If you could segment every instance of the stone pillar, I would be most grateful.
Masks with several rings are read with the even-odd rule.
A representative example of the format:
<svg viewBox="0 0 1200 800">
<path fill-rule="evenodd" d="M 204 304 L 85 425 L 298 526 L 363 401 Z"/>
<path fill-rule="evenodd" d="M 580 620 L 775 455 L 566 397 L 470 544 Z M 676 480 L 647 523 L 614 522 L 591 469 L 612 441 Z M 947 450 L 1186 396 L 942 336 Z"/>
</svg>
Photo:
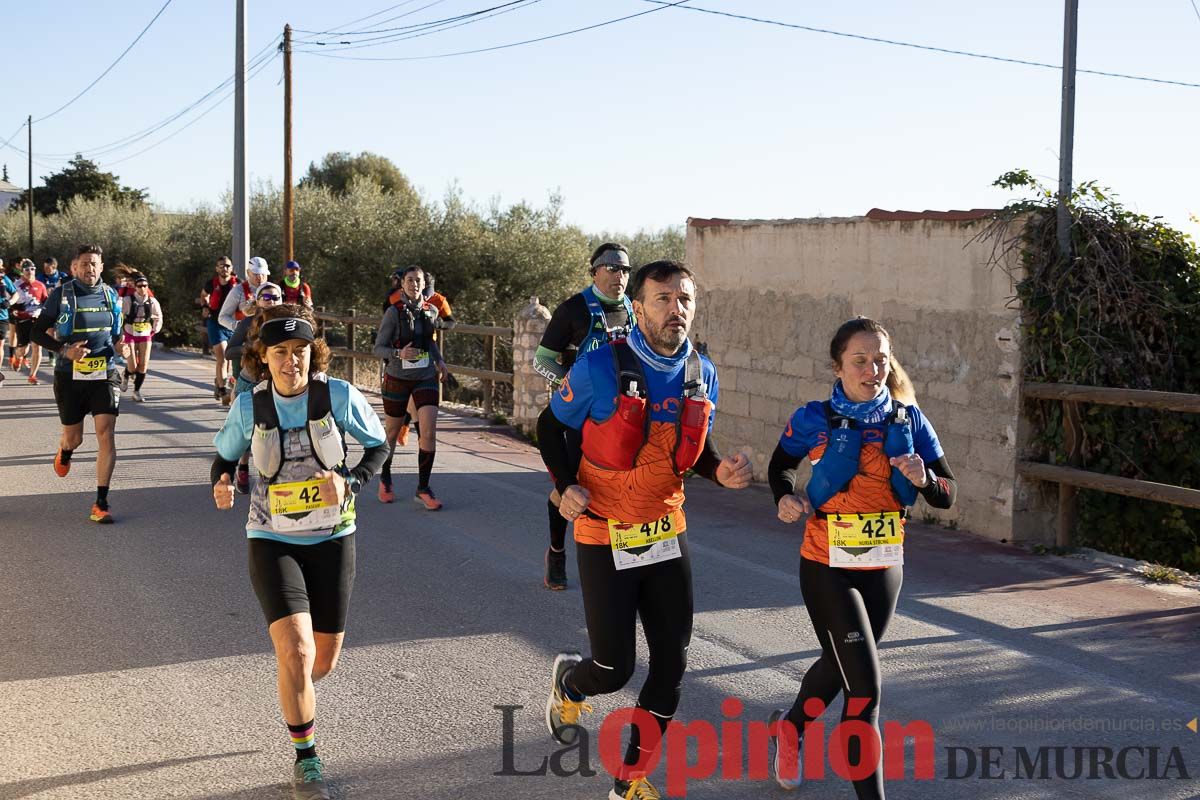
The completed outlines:
<svg viewBox="0 0 1200 800">
<path fill-rule="evenodd" d="M 534 435 L 538 417 L 549 402 L 550 392 L 547 380 L 535 371 L 533 364 L 537 349 L 552 313 L 540 304 L 537 296 L 532 296 L 528 306 L 516 315 L 513 324 L 513 414 L 510 423 L 527 435 Z"/>
</svg>

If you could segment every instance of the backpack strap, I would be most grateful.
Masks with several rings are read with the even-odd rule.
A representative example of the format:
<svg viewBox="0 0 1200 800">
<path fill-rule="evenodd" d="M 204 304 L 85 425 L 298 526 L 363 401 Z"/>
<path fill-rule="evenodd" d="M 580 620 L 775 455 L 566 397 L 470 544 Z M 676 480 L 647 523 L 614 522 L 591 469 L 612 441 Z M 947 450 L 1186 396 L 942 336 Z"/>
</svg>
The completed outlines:
<svg viewBox="0 0 1200 800">
<path fill-rule="evenodd" d="M 627 393 L 631 385 L 636 384 L 636 392 L 638 396 L 644 398 L 648 397 L 647 385 L 643 368 L 637 356 L 625 340 L 621 339 L 610 343 L 614 365 L 618 381 L 618 393 L 622 395 Z"/>
<path fill-rule="evenodd" d="M 327 376 L 324 372 L 311 375 L 308 387 L 307 414 L 309 421 L 318 421 L 332 413 L 331 394 Z"/>
</svg>

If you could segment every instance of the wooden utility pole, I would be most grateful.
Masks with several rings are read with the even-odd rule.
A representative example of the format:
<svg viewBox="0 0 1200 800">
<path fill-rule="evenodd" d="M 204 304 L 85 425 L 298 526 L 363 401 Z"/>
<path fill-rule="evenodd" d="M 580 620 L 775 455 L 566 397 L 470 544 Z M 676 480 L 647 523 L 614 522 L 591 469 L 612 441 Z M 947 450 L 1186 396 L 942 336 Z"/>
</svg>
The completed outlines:
<svg viewBox="0 0 1200 800">
<path fill-rule="evenodd" d="M 283 260 L 285 264 L 294 259 L 294 196 L 292 172 L 292 58 L 291 38 L 292 30 L 290 25 L 285 25 L 283 39 L 284 99 L 284 145 L 283 210 Z"/>
<path fill-rule="evenodd" d="M 29 257 L 33 259 L 34 245 L 34 234 L 33 230 L 34 208 L 33 168 L 32 153 L 32 118 L 30 114 L 27 118 L 28 139 L 27 143 L 28 173 L 28 196 L 27 200 L 28 220 L 28 237 Z"/>
</svg>

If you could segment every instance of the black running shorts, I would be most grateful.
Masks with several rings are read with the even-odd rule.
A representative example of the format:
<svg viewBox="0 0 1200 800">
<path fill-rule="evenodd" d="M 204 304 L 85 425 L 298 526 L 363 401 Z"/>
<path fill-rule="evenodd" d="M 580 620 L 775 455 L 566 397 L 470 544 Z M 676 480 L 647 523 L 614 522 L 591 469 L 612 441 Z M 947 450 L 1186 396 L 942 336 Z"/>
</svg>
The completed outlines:
<svg viewBox="0 0 1200 800">
<path fill-rule="evenodd" d="M 120 385 L 120 372 L 110 369 L 105 380 L 83 381 L 74 380 L 70 372 L 54 371 L 53 390 L 61 424 L 69 426 L 79 424 L 90 413 L 93 417 L 104 414 L 119 415 Z"/>
<path fill-rule="evenodd" d="M 290 544 L 262 538 L 248 538 L 249 568 L 251 580 L 268 625 L 287 616 L 300 613 L 310 613 L 314 632 L 339 633 L 344 631 L 355 575 L 355 540 L 352 534 L 307 545 Z"/>
</svg>

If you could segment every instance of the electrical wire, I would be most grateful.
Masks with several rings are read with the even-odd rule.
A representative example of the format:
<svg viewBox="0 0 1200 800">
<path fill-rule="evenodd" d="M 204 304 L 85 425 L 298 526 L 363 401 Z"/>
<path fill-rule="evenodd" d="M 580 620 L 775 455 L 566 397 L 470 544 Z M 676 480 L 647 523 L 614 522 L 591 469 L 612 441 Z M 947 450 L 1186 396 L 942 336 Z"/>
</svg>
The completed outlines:
<svg viewBox="0 0 1200 800">
<path fill-rule="evenodd" d="M 374 17 L 379 16 L 392 10 L 408 5 L 418 0 L 405 0 L 404 2 L 398 3 L 381 10 L 349 22 L 338 25 L 337 28 L 348 28 L 358 23 Z M 333 33 L 333 29 L 318 32 L 310 31 L 298 31 L 306 33 L 314 33 L 317 35 L 325 35 Z"/>
<path fill-rule="evenodd" d="M 1197 6 L 1196 0 L 1190 0 L 1193 9 L 1197 17 L 1200 21 L 1200 6 Z"/>
<path fill-rule="evenodd" d="M 526 0 L 512 0 L 498 6 L 458 15 L 440 20 L 390 28 L 370 29 L 362 29 L 354 31 L 329 32 L 329 35 L 337 36 L 346 35 L 358 36 L 362 35 L 406 31 L 419 27 L 455 21 L 469 17 L 483 14 L 507 6 L 518 5 Z M 436 2 L 399 16 L 407 16 L 430 7 L 445 0 L 438 0 Z M 303 43 L 323 44 L 315 41 Z"/>
<path fill-rule="evenodd" d="M 132 159 L 158 147 L 192 126 L 224 104 L 236 91 L 236 87 L 233 87 L 217 102 L 183 126 L 151 145 L 130 155 L 111 161 L 105 162 L 103 166 L 112 166 Z M 273 63 L 276 58 L 282 58 L 281 54 L 277 53 L 270 58 L 264 61 L 252 70 L 247 71 L 246 81 L 247 85 L 262 72 Z"/>
<path fill-rule="evenodd" d="M 51 112 L 34 120 L 34 122 L 41 122 L 55 116 L 81 98 L 112 70 L 130 51 L 142 38 L 171 4 L 174 0 L 167 0 L 164 4 L 137 36 L 106 69 L 80 92 L 58 108 Z"/>
<path fill-rule="evenodd" d="M 871 42 L 940 53 L 1015 64 L 1061 70 L 1063 65 L 997 56 L 960 50 L 944 48 L 820 28 L 693 6 L 680 6 L 684 10 L 709 14 L 781 27 Z M 1075 72 L 1095 75 L 1192 88 L 1200 88 L 1200 83 L 1195 83 L 1112 72 L 1078 68 Z M 669 3 L 665 0 L 645 0 L 645 2 L 656 3 L 660 8 L 677 7 L 679 3 Z"/>
<path fill-rule="evenodd" d="M 372 61 L 413 61 L 437 59 L 491 52 L 546 41 L 600 28 L 678 6 L 691 0 L 673 0 L 669 3 L 664 0 L 664 4 L 653 9 L 603 21 L 595 24 L 530 39 L 482 48 L 420 56 L 386 57 L 352 56 L 343 56 L 317 51 L 302 51 L 308 54 L 321 57 L 345 60 Z"/>
<path fill-rule="evenodd" d="M 521 10 L 544 0 L 518 0 L 518 2 L 495 7 L 502 9 L 483 16 L 476 16 L 476 13 L 483 14 L 483 11 L 452 18 L 430 22 L 425 25 L 412 27 L 426 29 L 411 31 L 405 34 L 394 34 L 388 37 L 388 43 L 419 38 L 476 23 L 498 16 Z M 325 53 L 379 46 L 375 44 L 369 44 L 346 42 L 346 47 L 333 47 L 321 52 Z M 309 44 L 325 44 L 318 42 L 313 42 Z M 296 51 L 300 52 L 314 52 L 312 51 Z"/>
</svg>

